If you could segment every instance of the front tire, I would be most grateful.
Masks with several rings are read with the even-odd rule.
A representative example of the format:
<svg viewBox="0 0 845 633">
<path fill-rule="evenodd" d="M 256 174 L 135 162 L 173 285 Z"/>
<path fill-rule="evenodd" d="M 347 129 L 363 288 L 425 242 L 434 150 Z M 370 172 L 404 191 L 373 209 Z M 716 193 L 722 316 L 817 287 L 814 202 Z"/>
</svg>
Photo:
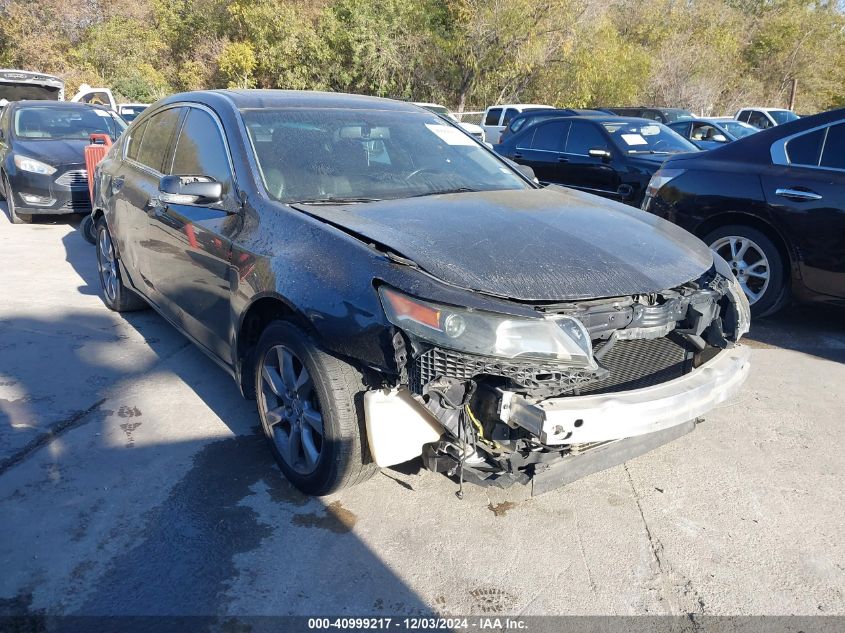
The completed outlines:
<svg viewBox="0 0 845 633">
<path fill-rule="evenodd" d="M 97 223 L 97 260 L 103 300 L 107 307 L 116 312 L 126 312 L 148 308 L 147 303 L 139 296 L 125 286 L 122 280 L 118 259 L 106 222 L 101 218 Z"/>
<path fill-rule="evenodd" d="M 754 228 L 742 225 L 726 225 L 710 232 L 704 239 L 730 266 L 749 300 L 752 316 L 758 318 L 773 314 L 783 307 L 789 295 L 784 272 L 784 261 L 780 251 L 768 236 Z"/>
<path fill-rule="evenodd" d="M 365 481 L 378 471 L 369 454 L 364 428 L 362 375 L 355 367 L 321 350 L 308 335 L 290 323 L 277 321 L 270 324 L 262 334 L 254 354 L 256 397 L 262 427 L 281 470 L 289 481 L 302 492 L 312 495 L 325 495 Z"/>
<path fill-rule="evenodd" d="M 9 217 L 12 224 L 27 224 L 31 223 L 32 219 L 31 215 L 27 214 L 17 214 L 14 199 L 14 193 L 7 175 L 4 175 L 4 193 L 6 200 Z"/>
</svg>

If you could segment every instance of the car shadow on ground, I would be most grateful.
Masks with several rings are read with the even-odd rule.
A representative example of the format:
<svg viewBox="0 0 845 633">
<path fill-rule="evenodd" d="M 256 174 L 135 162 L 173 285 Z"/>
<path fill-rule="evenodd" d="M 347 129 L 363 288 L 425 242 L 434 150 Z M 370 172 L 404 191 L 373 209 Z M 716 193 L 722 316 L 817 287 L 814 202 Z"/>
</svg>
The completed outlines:
<svg viewBox="0 0 845 633">
<path fill-rule="evenodd" d="M 264 593 L 249 615 L 382 614 L 386 608 L 408 616 L 434 613 L 354 532 L 356 517 L 338 502 L 305 497 L 283 479 L 259 428 L 254 402 L 243 400 L 233 380 L 151 310 L 125 314 L 120 317 L 153 352 L 156 362 L 119 362 L 107 351 L 127 346 L 105 305 L 101 314 L 59 306 L 48 316 L 24 314 L 3 320 L 6 331 L 31 337 L 28 350 L 9 348 L 16 359 L 2 369 L 23 397 L 18 411 L 0 409 L 0 424 L 14 426 L 14 417 L 35 413 L 30 395 L 49 392 L 44 375 L 24 367 L 39 363 L 37 347 L 47 347 L 51 338 L 74 338 L 83 322 L 87 340 L 49 349 L 50 362 L 61 367 L 66 391 L 85 391 L 93 407 L 60 421 L 0 464 L 0 508 L 4 536 L 0 556 L 5 568 L 2 589 L 16 588 L 17 596 L 0 600 L 0 614 L 32 617 L 38 625 L 52 615 L 219 615 L 225 626 L 232 626 L 228 592 L 254 582 Z M 86 284 L 79 291 L 89 295 L 99 291 L 93 247 L 75 233 L 65 236 L 67 259 Z M 284 559 L 270 558 L 256 569 L 241 570 L 238 558 L 267 548 L 286 552 Z M 140 622 L 121 630 L 148 630 L 155 622 Z M 205 412 L 207 419 L 190 419 L 193 411 Z M 186 397 L 185 385 L 201 402 Z M 48 609 L 32 607 L 45 602 L 54 605 Z"/>
<path fill-rule="evenodd" d="M 773 316 L 753 320 L 751 330 L 745 340 L 748 345 L 755 348 L 779 348 L 792 350 L 845 364 L 845 309 L 834 305 L 816 304 L 793 304 Z"/>
</svg>

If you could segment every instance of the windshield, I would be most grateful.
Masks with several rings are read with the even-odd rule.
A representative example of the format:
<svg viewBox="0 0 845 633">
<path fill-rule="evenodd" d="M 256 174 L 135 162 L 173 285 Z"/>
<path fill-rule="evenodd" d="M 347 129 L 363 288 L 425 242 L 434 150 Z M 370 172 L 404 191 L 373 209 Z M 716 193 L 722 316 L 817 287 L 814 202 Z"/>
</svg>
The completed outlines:
<svg viewBox="0 0 845 633">
<path fill-rule="evenodd" d="M 109 135 L 114 141 L 127 126 L 118 117 L 105 110 L 87 107 L 45 107 L 33 106 L 20 108 L 14 111 L 14 134 L 19 138 L 38 140 L 87 140 L 91 133 L 104 133 Z"/>
<path fill-rule="evenodd" d="M 603 125 L 619 149 L 628 154 L 666 154 L 683 152 L 698 151 L 694 145 L 660 123 L 612 122 L 604 122 Z"/>
<path fill-rule="evenodd" d="M 359 202 L 445 193 L 532 188 L 527 182 L 462 130 L 431 114 L 371 110 L 295 109 L 246 109 L 242 113 L 266 188 L 270 196 L 283 202 L 322 201 Z"/>
<path fill-rule="evenodd" d="M 769 110 L 768 113 L 776 122 L 778 125 L 793 121 L 799 118 L 796 114 L 789 110 Z"/>
<path fill-rule="evenodd" d="M 738 121 L 723 121 L 719 124 L 724 127 L 727 131 L 737 138 L 742 138 L 753 134 L 760 129 L 748 125 Z"/>
</svg>

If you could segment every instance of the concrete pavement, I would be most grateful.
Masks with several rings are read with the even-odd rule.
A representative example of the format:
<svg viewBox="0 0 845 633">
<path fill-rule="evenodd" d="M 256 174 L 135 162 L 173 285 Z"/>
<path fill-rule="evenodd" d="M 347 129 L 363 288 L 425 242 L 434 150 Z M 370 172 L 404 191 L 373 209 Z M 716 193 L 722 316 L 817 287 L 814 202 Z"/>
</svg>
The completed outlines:
<svg viewBox="0 0 845 633">
<path fill-rule="evenodd" d="M 505 491 L 468 486 L 463 502 L 455 497 L 456 484 L 413 463 L 387 470 L 361 486 L 324 499 L 306 499 L 285 483 L 259 434 L 254 403 L 241 400 L 232 380 L 152 311 L 120 316 L 107 310 L 99 300 L 94 251 L 66 221 L 11 226 L 3 214 L 0 223 L 0 613 L 64 614 L 355 615 L 468 614 L 845 614 L 845 457 L 845 328 L 842 311 L 812 307 L 793 308 L 776 319 L 754 323 L 749 343 L 753 348 L 753 374 L 741 395 L 713 412 L 696 431 L 648 455 L 532 500 L 520 488 Z"/>
</svg>

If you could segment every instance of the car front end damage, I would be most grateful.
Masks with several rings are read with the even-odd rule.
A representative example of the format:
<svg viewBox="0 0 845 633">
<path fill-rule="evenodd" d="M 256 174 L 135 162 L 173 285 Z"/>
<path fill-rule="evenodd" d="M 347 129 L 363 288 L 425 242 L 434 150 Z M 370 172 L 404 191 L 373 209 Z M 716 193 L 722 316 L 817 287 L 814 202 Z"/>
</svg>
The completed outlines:
<svg viewBox="0 0 845 633">
<path fill-rule="evenodd" d="M 391 388 L 365 393 L 365 407 L 371 451 L 380 467 L 394 464 L 421 455 L 427 468 L 476 483 L 505 487 L 515 483 L 530 484 L 535 495 L 597 471 L 621 463 L 691 431 L 700 417 L 736 393 L 749 373 L 749 351 L 737 343 L 749 329 L 750 315 L 746 298 L 723 260 L 714 255 L 715 265 L 698 279 L 665 291 L 620 297 L 533 305 L 536 318 L 522 318 L 427 302 L 382 285 L 379 290 L 388 320 L 395 325 L 393 340 L 399 379 Z"/>
</svg>

